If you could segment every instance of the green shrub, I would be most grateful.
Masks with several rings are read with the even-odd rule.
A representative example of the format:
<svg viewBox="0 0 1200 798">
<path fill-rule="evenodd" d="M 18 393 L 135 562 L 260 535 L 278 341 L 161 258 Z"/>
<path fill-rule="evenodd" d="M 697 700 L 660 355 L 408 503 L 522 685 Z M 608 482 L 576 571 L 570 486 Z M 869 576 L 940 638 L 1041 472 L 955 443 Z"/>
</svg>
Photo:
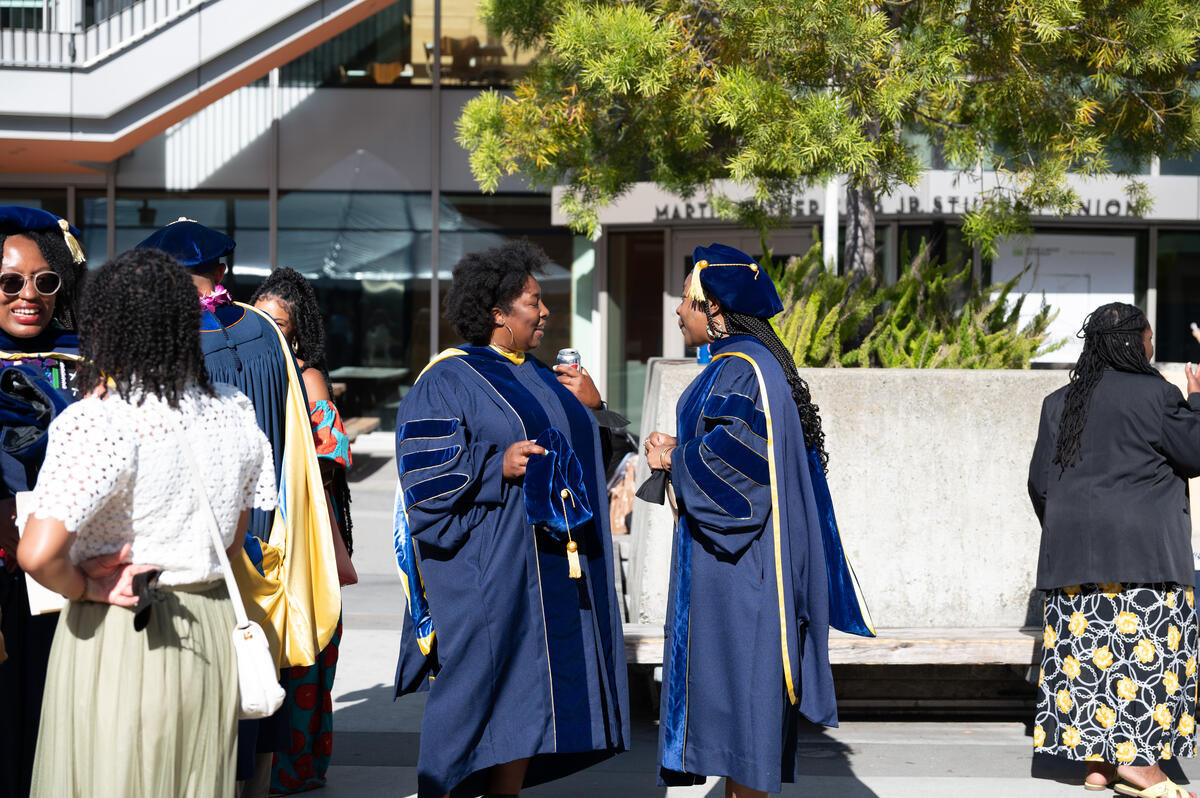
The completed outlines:
<svg viewBox="0 0 1200 798">
<path fill-rule="evenodd" d="M 785 309 L 773 322 L 781 338 L 800 366 L 997 369 L 1028 368 L 1032 357 L 1059 349 L 1066 341 L 1046 342 L 1048 326 L 1056 315 L 1043 300 L 1037 316 L 1021 327 L 1019 316 L 1025 296 L 1009 304 L 1009 296 L 1022 275 L 1004 283 L 981 288 L 972 277 L 970 263 L 961 268 L 931 260 L 928 246 L 923 246 L 893 286 L 871 277 L 856 283 L 851 276 L 832 275 L 824 267 L 819 243 L 805 256 L 788 261 L 777 281 Z"/>
</svg>

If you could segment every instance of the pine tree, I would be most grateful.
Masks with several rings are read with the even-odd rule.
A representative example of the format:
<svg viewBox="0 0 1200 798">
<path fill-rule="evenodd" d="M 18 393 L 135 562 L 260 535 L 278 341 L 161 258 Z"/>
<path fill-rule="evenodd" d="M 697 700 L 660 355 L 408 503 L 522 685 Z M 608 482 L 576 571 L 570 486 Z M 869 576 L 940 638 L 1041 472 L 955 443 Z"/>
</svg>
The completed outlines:
<svg viewBox="0 0 1200 798">
<path fill-rule="evenodd" d="M 459 121 L 459 141 L 468 149 L 475 178 L 485 190 L 494 189 L 502 176 L 521 172 L 535 187 L 567 186 L 564 207 L 578 230 L 595 231 L 598 207 L 615 200 L 636 181 L 649 180 L 685 197 L 699 190 L 712 193 L 727 179 L 752 187 L 750 198 L 716 202 L 719 213 L 765 234 L 790 218 L 792 195 L 837 173 L 848 176 L 846 262 L 858 279 L 874 272 L 874 200 L 901 184 L 914 184 L 923 169 L 911 136 L 929 137 L 966 179 L 982 179 L 983 203 L 964 215 L 964 233 L 991 255 L 998 237 L 1024 228 L 1030 211 L 1064 213 L 1079 202 L 1066 175 L 1132 171 L 1152 155 L 1187 154 L 1200 147 L 1200 88 L 1195 69 L 1200 31 L 1200 3 L 1190 0 L 978 0 L 973 2 L 813 0 L 485 0 L 485 15 L 493 29 L 543 54 L 508 96 L 488 91 L 468 104 Z M 1127 188 L 1135 212 L 1147 209 L 1146 187 L 1131 177 Z"/>
</svg>

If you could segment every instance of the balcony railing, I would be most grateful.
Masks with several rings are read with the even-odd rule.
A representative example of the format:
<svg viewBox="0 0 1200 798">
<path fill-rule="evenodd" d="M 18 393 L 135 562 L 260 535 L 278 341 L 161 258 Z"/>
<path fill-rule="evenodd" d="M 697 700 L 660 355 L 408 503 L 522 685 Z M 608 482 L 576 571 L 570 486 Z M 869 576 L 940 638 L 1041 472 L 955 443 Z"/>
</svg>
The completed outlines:
<svg viewBox="0 0 1200 798">
<path fill-rule="evenodd" d="M 129 4 L 107 17 L 79 32 L 67 32 L 13 28 L 0 28 L 0 67 L 23 67 L 49 69 L 86 68 L 97 63 L 178 20 L 203 4 L 203 0 L 140 0 Z"/>
</svg>

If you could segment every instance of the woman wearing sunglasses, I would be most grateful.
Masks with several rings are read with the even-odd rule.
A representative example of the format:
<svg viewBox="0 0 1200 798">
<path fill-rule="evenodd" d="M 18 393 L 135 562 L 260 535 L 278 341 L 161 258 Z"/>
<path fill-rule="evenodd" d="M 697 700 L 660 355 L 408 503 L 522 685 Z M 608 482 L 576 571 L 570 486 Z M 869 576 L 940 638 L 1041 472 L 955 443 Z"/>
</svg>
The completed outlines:
<svg viewBox="0 0 1200 798">
<path fill-rule="evenodd" d="M 57 394 L 57 408 L 70 401 L 74 372 L 79 361 L 75 322 L 75 296 L 86 265 L 76 238 L 78 232 L 65 221 L 43 210 L 5 205 L 0 208 L 0 391 L 8 399 L 13 391 L 4 374 L 8 366 L 30 366 L 29 374 L 37 391 Z M 8 402 L 0 402 L 5 411 L 0 414 L 0 561 L 0 629 L 8 656 L 0 668 L 0 795 L 24 795 L 28 794 L 46 670 L 57 614 L 30 616 L 24 574 L 17 568 L 17 530 L 14 522 L 15 494 L 33 488 L 44 452 L 44 432 L 54 411 L 40 411 L 32 430 L 11 411 Z M 25 442 L 17 452 L 9 441 L 10 435 Z M 24 427 L 18 436 L 13 430 L 18 424 Z"/>
</svg>

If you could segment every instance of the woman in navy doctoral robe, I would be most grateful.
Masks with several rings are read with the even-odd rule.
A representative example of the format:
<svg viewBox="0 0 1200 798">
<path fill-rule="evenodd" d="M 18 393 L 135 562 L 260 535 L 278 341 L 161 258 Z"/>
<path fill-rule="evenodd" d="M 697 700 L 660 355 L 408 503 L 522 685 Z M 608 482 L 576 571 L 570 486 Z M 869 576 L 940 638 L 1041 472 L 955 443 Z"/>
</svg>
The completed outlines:
<svg viewBox="0 0 1200 798">
<path fill-rule="evenodd" d="M 827 646 L 829 625 L 869 637 L 874 632 L 840 543 L 824 477 L 823 432 L 806 386 L 768 320 L 783 309 L 769 276 L 746 253 L 718 244 L 697 249 L 677 314 L 688 346 L 710 345 L 714 361 L 686 388 L 677 405 L 677 438 L 656 432 L 645 441 L 649 467 L 669 472 L 678 510 L 666 623 L 659 747 L 661 785 L 701 784 L 707 776 L 726 776 L 726 795 L 741 798 L 780 791 L 782 781 L 793 782 L 799 715 L 824 726 L 838 724 Z"/>
<path fill-rule="evenodd" d="M 409 599 L 397 673 L 396 695 L 428 688 L 418 765 L 418 796 L 504 795 L 572 773 L 628 748 L 630 731 L 620 605 L 615 589 L 599 431 L 591 410 L 600 408 L 600 398 L 586 372 L 563 367 L 553 371 L 527 352 L 541 342 L 548 314 L 532 273 L 547 262 L 544 253 L 525 241 L 465 257 L 456 267 L 445 310 L 458 331 L 473 344 L 446 351 L 427 367 L 400 405 L 396 426 L 398 487 L 395 540 L 398 563 Z"/>
<path fill-rule="evenodd" d="M 85 265 L 76 229 L 47 211 L 17 206 L 0 206 L 0 347 L 0 370 L 18 367 L 26 380 L 14 374 L 0 380 L 0 504 L 4 519 L 13 518 L 15 494 L 32 489 L 44 457 L 48 424 L 73 398 L 73 380 L 79 360 L 74 308 Z M 16 564 L 17 530 L 11 520 L 5 520 L 0 529 L 0 640 L 9 657 L 0 659 L 0 796 L 25 796 L 29 791 L 49 653 L 58 619 L 57 612 L 31 616 L 25 577 Z"/>
</svg>

